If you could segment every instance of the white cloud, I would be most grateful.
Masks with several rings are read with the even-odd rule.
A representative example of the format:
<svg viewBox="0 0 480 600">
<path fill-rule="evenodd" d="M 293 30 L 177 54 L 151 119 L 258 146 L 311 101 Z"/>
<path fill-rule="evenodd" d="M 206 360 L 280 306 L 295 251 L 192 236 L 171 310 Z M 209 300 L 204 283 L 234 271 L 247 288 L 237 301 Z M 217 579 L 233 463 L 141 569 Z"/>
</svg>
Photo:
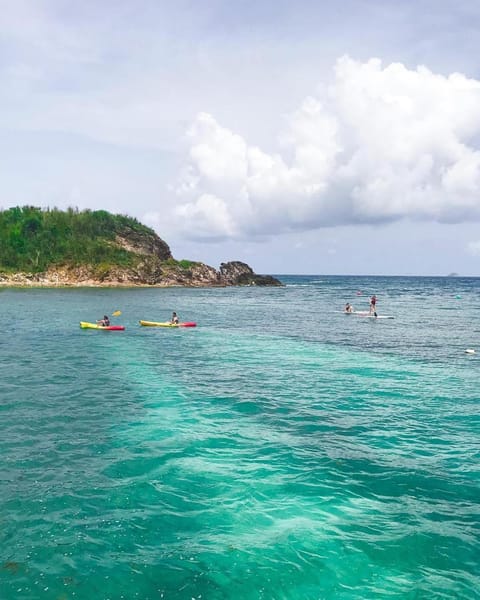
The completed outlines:
<svg viewBox="0 0 480 600">
<path fill-rule="evenodd" d="M 178 223 L 196 235 L 214 238 L 245 237 L 274 234 L 344 224 L 389 222 L 406 218 L 452 222 L 480 219 L 480 82 L 455 73 L 447 77 L 433 73 L 423 66 L 411 71 L 401 64 L 391 64 L 385 67 L 375 58 L 363 64 L 344 56 L 336 62 L 332 85 L 316 97 L 308 97 L 288 119 L 286 130 L 279 135 L 278 153 L 267 153 L 249 143 L 239 135 L 219 125 L 213 116 L 201 112 L 188 132 L 190 151 L 188 165 L 176 188 L 180 202 L 177 208 Z"/>
<path fill-rule="evenodd" d="M 468 243 L 467 247 L 467 251 L 473 256 L 480 256 L 480 241 L 472 241 Z"/>
<path fill-rule="evenodd" d="M 236 231 L 225 201 L 211 194 L 202 194 L 194 204 L 187 204 L 179 207 L 177 213 L 178 217 L 186 222 L 194 224 L 195 234 L 196 237 L 205 237 L 214 240 L 224 236 L 231 237 L 235 237 Z"/>
</svg>

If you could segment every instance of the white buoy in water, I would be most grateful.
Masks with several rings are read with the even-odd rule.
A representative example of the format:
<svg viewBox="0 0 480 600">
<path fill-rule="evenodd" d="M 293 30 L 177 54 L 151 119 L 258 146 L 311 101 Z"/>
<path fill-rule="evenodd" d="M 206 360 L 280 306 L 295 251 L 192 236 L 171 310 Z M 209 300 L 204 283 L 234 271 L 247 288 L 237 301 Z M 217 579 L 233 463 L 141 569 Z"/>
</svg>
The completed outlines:
<svg viewBox="0 0 480 600">
<path fill-rule="evenodd" d="M 471 349 L 467 349 L 466 348 L 465 353 L 470 354 L 476 354 L 476 353 L 475 349 L 473 349 L 469 348 Z"/>
</svg>

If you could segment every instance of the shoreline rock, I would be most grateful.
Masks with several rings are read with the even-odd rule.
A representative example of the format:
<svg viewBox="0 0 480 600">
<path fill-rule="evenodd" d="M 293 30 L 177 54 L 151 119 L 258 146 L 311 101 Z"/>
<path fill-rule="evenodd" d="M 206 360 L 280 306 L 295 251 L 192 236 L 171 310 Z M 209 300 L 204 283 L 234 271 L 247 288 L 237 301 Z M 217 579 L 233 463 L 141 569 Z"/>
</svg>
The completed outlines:
<svg viewBox="0 0 480 600">
<path fill-rule="evenodd" d="M 16 273 L 10 274 L 0 273 L 0 287 L 42 288 L 111 287 L 145 287 L 149 288 L 156 287 L 160 288 L 169 287 L 209 287 L 258 286 L 283 286 L 282 282 L 269 275 L 258 275 L 245 263 L 238 261 L 222 263 L 219 270 L 202 263 L 192 263 L 189 268 L 166 264 L 161 261 L 149 261 L 141 262 L 136 268 L 129 268 L 111 267 L 102 271 L 88 266 L 70 267 L 66 266 L 53 268 L 41 273 Z"/>
</svg>

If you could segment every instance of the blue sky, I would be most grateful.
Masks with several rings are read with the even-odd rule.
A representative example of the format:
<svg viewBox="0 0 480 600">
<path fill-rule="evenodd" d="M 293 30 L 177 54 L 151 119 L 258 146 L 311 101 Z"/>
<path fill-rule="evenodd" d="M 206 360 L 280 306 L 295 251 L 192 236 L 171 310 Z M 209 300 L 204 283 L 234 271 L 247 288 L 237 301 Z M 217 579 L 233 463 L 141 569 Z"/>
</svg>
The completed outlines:
<svg viewBox="0 0 480 600">
<path fill-rule="evenodd" d="M 170 245 L 176 257 L 200 260 L 214 266 L 225 260 L 246 260 L 257 272 L 282 273 L 424 274 L 480 275 L 480 64 L 477 59 L 480 42 L 480 4 L 475 1 L 346 1 L 339 3 L 312 1 L 165 2 L 151 1 L 87 2 L 4 0 L 0 25 L 0 205 L 4 208 L 15 205 L 99 208 L 132 215 L 154 228 Z"/>
</svg>

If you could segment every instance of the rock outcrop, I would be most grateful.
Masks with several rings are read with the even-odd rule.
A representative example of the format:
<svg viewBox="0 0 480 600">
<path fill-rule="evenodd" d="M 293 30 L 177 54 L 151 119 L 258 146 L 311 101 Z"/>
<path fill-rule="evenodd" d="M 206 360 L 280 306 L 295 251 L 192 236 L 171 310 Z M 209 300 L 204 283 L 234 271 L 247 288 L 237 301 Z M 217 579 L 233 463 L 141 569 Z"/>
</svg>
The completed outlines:
<svg viewBox="0 0 480 600">
<path fill-rule="evenodd" d="M 152 256 L 156 256 L 159 260 L 164 261 L 173 258 L 169 247 L 167 243 L 155 234 L 148 234 L 144 232 L 139 232 L 131 228 L 124 227 L 121 233 L 117 234 L 115 241 L 118 246 L 128 251 L 138 255 Z"/>
<path fill-rule="evenodd" d="M 200 262 L 192 263 L 186 268 L 172 259 L 163 262 L 156 256 L 149 255 L 135 267 L 110 266 L 106 267 L 92 267 L 87 265 L 52 267 L 45 272 L 37 273 L 20 273 L 10 274 L 0 273 L 0 286 L 39 287 L 97 287 L 120 286 L 124 287 L 143 286 L 170 287 L 174 286 L 197 287 L 217 287 L 250 285 L 267 286 L 281 286 L 282 282 L 270 276 L 258 275 L 246 264 L 238 261 L 222 263 L 219 270 Z"/>
<path fill-rule="evenodd" d="M 245 263 L 238 261 L 231 261 L 233 262 L 221 263 L 220 268 L 220 276 L 225 285 L 247 285 L 270 286 L 281 286 L 282 284 L 279 280 L 269 275 L 259 275 L 254 273 L 250 266 Z"/>
</svg>

